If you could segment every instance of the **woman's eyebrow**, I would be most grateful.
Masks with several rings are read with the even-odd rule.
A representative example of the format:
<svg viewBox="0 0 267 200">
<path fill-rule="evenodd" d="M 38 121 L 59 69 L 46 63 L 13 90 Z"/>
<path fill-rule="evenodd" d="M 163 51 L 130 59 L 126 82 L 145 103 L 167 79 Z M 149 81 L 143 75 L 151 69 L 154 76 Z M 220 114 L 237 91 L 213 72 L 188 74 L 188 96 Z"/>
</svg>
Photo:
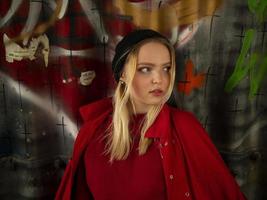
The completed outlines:
<svg viewBox="0 0 267 200">
<path fill-rule="evenodd" d="M 155 64 L 147 62 L 142 62 L 137 64 L 138 65 L 149 65 L 154 66 Z"/>
<path fill-rule="evenodd" d="M 143 65 L 156 66 L 156 64 L 148 62 L 142 62 L 137 64 L 138 65 Z M 170 62 L 165 62 L 167 63 L 162 63 L 161 66 L 169 65 L 172 63 Z"/>
<path fill-rule="evenodd" d="M 171 62 L 165 62 L 167 63 L 163 63 L 162 65 L 171 65 Z"/>
</svg>

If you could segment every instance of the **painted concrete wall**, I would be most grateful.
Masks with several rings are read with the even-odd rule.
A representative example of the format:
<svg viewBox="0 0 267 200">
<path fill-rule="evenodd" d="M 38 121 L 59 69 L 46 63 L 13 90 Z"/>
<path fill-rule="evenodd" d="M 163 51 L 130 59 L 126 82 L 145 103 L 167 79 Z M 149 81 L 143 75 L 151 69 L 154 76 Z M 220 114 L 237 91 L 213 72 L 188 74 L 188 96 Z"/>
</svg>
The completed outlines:
<svg viewBox="0 0 267 200">
<path fill-rule="evenodd" d="M 0 6 L 0 154 L 0 199 L 52 199 L 72 150 L 73 142 L 82 123 L 78 111 L 79 107 L 95 100 L 112 95 L 115 86 L 111 72 L 111 62 L 116 44 L 125 34 L 134 29 L 142 27 L 155 29 L 168 37 L 176 47 L 177 59 L 177 76 L 174 91 L 176 103 L 184 110 L 192 111 L 198 118 L 208 132 L 239 184 L 249 200 L 257 200 L 266 199 L 267 172 L 267 127 L 266 94 L 267 56 L 266 52 L 267 42 L 266 0 L 226 0 L 222 2 L 213 0 L 167 1 L 136 0 L 128 1 L 117 0 L 111 1 L 71 0 L 49 1 L 1 1 Z"/>
</svg>

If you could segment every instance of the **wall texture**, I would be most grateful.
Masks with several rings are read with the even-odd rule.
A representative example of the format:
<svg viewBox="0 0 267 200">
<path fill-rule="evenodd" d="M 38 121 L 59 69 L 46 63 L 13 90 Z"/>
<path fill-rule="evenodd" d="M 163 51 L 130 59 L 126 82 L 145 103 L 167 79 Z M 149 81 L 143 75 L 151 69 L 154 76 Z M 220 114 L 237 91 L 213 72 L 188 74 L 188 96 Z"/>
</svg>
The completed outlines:
<svg viewBox="0 0 267 200">
<path fill-rule="evenodd" d="M 33 1 L 13 0 L 0 2 L 0 154 L 0 199 L 52 199 L 56 190 L 65 167 L 71 154 L 73 142 L 82 123 L 78 111 L 80 106 L 112 94 L 114 87 L 110 66 L 115 46 L 122 36 L 134 29 L 142 27 L 155 29 L 166 35 L 176 47 L 177 57 L 177 76 L 174 91 L 176 103 L 183 109 L 193 112 L 198 118 L 208 132 L 245 194 L 249 200 L 260 200 L 267 199 L 267 102 L 266 78 L 267 72 L 267 18 L 267 0 L 168 0 L 163 1 L 153 0 L 111 0 L 103 1 L 81 0 L 53 0 Z"/>
</svg>

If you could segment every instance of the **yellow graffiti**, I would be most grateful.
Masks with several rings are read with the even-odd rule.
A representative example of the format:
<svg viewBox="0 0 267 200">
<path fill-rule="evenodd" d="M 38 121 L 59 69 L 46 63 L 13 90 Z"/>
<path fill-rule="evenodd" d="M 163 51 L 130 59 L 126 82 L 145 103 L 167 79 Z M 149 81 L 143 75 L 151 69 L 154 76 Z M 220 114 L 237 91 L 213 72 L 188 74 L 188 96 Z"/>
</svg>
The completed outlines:
<svg viewBox="0 0 267 200">
<path fill-rule="evenodd" d="M 160 5 L 156 8 L 146 9 L 137 5 L 124 0 L 114 0 L 114 6 L 119 12 L 119 14 L 123 15 L 132 16 L 132 22 L 138 27 L 145 28 L 149 28 L 160 31 L 165 31 L 170 29 L 179 25 L 186 25 L 191 24 L 204 17 L 205 16 L 212 15 L 218 6 L 221 4 L 222 0 L 182 0 L 172 1 L 172 3 Z"/>
</svg>

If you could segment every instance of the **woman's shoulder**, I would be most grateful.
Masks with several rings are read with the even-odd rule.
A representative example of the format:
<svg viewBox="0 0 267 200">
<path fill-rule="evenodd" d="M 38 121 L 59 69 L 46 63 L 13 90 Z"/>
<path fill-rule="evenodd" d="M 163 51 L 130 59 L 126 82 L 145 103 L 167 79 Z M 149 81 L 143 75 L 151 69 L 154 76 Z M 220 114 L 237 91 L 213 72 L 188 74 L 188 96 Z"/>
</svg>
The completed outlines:
<svg viewBox="0 0 267 200">
<path fill-rule="evenodd" d="M 196 118 L 192 112 L 186 111 L 179 108 L 173 107 L 166 104 L 165 107 L 166 107 L 165 109 L 169 110 L 171 116 L 174 120 L 178 120 L 184 123 L 189 122 L 189 123 L 192 122 L 198 122 L 197 118 Z"/>
<path fill-rule="evenodd" d="M 190 140 L 190 137 L 201 137 L 203 141 L 203 137 L 205 138 L 204 140 L 206 140 L 208 135 L 205 129 L 201 123 L 195 116 L 193 113 L 179 109 L 171 107 L 168 107 L 170 115 L 171 120 L 176 130 L 180 130 L 178 132 L 186 138 Z"/>
<path fill-rule="evenodd" d="M 112 99 L 110 98 L 106 98 L 89 104 L 80 108 L 80 112 L 82 117 L 84 121 L 84 123 L 81 127 L 75 141 L 73 155 L 73 157 L 79 157 L 80 153 L 84 151 L 86 147 L 89 143 L 98 130 L 99 126 L 100 127 L 104 128 L 109 119 L 110 115 L 112 112 Z"/>
<path fill-rule="evenodd" d="M 206 132 L 204 129 L 203 125 L 201 123 L 193 113 L 188 111 L 181 110 L 181 109 L 168 106 L 167 107 L 168 111 L 169 109 L 169 115 L 173 125 L 178 131 L 179 129 L 181 133 L 182 132 L 188 135 L 191 135 L 188 133 L 196 134 L 194 133 L 204 132 L 202 131 Z"/>
</svg>

